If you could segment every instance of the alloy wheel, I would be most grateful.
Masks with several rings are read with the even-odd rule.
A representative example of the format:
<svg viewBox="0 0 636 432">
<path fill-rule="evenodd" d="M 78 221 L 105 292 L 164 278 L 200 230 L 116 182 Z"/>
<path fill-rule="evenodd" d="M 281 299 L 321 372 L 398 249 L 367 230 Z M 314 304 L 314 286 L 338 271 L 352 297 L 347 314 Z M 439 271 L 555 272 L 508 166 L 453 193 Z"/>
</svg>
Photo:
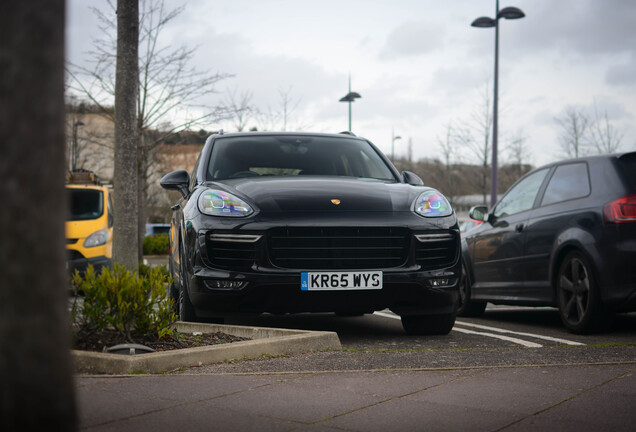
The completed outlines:
<svg viewBox="0 0 636 432">
<path fill-rule="evenodd" d="M 585 264 L 579 257 L 571 257 L 562 268 L 559 281 L 560 291 L 559 289 L 560 302 L 563 318 L 569 323 L 574 326 L 580 324 L 586 317 L 588 313 L 590 305 L 590 283 L 589 272 Z"/>
</svg>

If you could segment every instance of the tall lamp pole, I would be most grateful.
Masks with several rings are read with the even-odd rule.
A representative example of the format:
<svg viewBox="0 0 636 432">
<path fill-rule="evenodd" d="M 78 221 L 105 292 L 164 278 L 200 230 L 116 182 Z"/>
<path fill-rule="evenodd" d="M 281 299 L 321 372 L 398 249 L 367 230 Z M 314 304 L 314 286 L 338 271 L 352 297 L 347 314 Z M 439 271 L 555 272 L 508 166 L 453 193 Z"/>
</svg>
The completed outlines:
<svg viewBox="0 0 636 432">
<path fill-rule="evenodd" d="M 343 102 L 348 102 L 349 106 L 348 127 L 348 131 L 351 132 L 352 128 L 352 116 L 351 103 L 355 101 L 355 99 L 360 98 L 362 97 L 359 93 L 351 91 L 351 77 L 349 74 L 349 90 L 348 94 L 343 97 L 338 101 Z"/>
<path fill-rule="evenodd" d="M 497 201 L 497 192 L 498 166 L 497 162 L 498 148 L 498 80 L 499 36 L 499 18 L 512 19 L 519 19 L 525 17 L 524 12 L 518 8 L 514 7 L 509 7 L 499 10 L 499 0 L 496 0 L 496 10 L 495 19 L 487 17 L 481 17 L 474 20 L 470 25 L 474 27 L 485 28 L 495 27 L 495 45 L 494 68 L 494 89 L 493 112 L 493 127 L 492 150 L 491 193 L 490 203 L 492 209 Z"/>
</svg>

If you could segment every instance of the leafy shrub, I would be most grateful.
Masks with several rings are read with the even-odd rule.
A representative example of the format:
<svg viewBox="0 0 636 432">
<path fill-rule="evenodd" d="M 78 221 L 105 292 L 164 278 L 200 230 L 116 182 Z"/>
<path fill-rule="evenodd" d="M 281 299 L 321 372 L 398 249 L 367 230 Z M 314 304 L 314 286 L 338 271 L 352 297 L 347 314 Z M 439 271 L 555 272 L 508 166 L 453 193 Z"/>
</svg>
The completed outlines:
<svg viewBox="0 0 636 432">
<path fill-rule="evenodd" d="M 129 342 L 134 342 L 133 337 L 153 336 L 159 339 L 172 336 L 172 325 L 176 320 L 172 299 L 167 298 L 166 284 L 172 282 L 165 268 L 144 268 L 138 276 L 137 272 L 132 273 L 119 264 L 114 264 L 114 269 L 103 268 L 99 275 L 90 264 L 83 276 L 76 271 L 71 281 L 77 290 L 84 293 L 83 306 L 74 305 L 72 312 L 73 322 L 80 331 L 92 332 L 113 329 L 120 333 Z"/>
<path fill-rule="evenodd" d="M 143 255 L 161 255 L 168 254 L 170 245 L 169 238 L 167 234 L 154 234 L 156 235 L 145 236 L 143 242 Z"/>
<path fill-rule="evenodd" d="M 141 263 L 140 262 L 138 272 L 141 277 L 149 278 L 153 272 L 164 278 L 165 282 L 171 282 L 171 277 L 168 269 L 166 265 L 158 265 L 154 267 Z"/>
</svg>

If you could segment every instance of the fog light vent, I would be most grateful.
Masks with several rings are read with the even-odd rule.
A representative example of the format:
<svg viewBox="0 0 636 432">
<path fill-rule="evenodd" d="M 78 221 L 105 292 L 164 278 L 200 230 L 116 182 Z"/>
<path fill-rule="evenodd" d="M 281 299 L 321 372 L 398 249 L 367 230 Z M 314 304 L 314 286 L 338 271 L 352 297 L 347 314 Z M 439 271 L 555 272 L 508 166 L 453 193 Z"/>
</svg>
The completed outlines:
<svg viewBox="0 0 636 432">
<path fill-rule="evenodd" d="M 210 289 L 226 289 L 230 290 L 235 289 L 241 289 L 248 283 L 244 281 L 226 280 L 206 280 L 205 283 L 206 287 Z"/>
<path fill-rule="evenodd" d="M 457 280 L 456 278 L 435 278 L 430 280 L 430 283 L 432 287 L 447 287 L 455 285 L 455 284 Z"/>
</svg>

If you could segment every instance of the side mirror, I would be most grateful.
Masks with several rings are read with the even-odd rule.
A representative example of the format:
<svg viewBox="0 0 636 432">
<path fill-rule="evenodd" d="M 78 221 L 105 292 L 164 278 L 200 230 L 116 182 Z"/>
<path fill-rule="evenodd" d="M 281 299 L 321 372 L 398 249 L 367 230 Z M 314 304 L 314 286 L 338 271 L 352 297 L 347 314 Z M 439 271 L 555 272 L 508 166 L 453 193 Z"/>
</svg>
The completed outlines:
<svg viewBox="0 0 636 432">
<path fill-rule="evenodd" d="M 469 217 L 476 220 L 484 222 L 487 222 L 489 218 L 488 217 L 488 207 L 486 206 L 475 206 L 470 209 L 469 213 Z"/>
<path fill-rule="evenodd" d="M 420 177 L 413 173 L 409 171 L 403 171 L 402 173 L 402 177 L 405 183 L 412 185 L 419 186 L 423 186 L 424 184 L 423 180 Z"/>
<path fill-rule="evenodd" d="M 183 170 L 177 170 L 163 176 L 160 181 L 160 185 L 165 189 L 170 190 L 178 190 L 185 198 L 189 193 L 190 176 L 187 171 Z"/>
</svg>

